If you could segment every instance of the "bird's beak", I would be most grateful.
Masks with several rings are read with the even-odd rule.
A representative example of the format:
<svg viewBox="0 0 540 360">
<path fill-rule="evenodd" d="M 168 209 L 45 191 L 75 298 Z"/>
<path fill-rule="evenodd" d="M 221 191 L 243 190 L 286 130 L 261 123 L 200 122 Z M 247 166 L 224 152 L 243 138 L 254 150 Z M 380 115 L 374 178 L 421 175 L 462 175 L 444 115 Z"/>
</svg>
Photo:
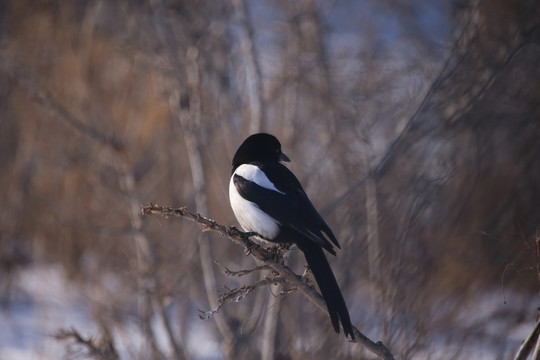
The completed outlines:
<svg viewBox="0 0 540 360">
<path fill-rule="evenodd" d="M 281 152 L 279 159 L 279 161 L 286 162 L 290 162 L 290 161 L 289 157 L 282 153 Z"/>
</svg>

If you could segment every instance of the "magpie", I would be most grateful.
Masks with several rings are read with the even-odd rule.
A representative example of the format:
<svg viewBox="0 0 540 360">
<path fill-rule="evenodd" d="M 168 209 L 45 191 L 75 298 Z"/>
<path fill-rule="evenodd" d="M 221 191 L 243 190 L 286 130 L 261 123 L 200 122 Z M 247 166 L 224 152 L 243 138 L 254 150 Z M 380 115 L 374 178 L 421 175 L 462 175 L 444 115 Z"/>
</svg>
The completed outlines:
<svg viewBox="0 0 540 360">
<path fill-rule="evenodd" d="M 281 150 L 281 145 L 277 138 L 270 134 L 260 133 L 249 136 L 240 146 L 232 159 L 232 174 L 229 185 L 229 194 L 231 206 L 236 217 L 242 228 L 247 232 L 255 232 L 264 240 L 276 243 L 294 244 L 302 251 L 318 285 L 326 304 L 333 328 L 338 334 L 340 330 L 340 322 L 346 336 L 354 339 L 353 329 L 347 307 L 334 275 L 322 249 L 335 256 L 334 245 L 340 249 L 338 241 L 332 231 L 312 204 L 296 176 L 282 163 L 291 161 Z"/>
</svg>

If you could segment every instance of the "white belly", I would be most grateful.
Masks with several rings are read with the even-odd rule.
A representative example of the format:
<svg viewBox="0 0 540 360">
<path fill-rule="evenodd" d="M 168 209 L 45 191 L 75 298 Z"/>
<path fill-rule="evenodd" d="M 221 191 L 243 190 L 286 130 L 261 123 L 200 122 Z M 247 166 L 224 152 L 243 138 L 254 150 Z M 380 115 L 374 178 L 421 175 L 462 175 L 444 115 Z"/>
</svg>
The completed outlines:
<svg viewBox="0 0 540 360">
<path fill-rule="evenodd" d="M 279 222 L 262 211 L 256 204 L 245 199 L 238 193 L 234 184 L 233 177 L 231 177 L 229 188 L 229 194 L 231 206 L 236 217 L 242 228 L 247 232 L 256 232 L 267 239 L 274 239 L 278 234 L 280 229 Z"/>
</svg>

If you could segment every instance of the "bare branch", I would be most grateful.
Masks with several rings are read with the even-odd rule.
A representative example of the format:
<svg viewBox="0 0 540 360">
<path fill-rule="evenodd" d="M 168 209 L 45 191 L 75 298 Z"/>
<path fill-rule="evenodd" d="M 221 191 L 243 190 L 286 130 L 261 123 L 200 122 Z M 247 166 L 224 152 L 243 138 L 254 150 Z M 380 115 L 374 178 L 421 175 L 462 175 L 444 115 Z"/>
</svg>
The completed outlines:
<svg viewBox="0 0 540 360">
<path fill-rule="evenodd" d="M 257 288 L 263 286 L 275 284 L 280 283 L 284 283 L 284 279 L 278 275 L 274 275 L 273 277 L 265 277 L 258 281 L 248 285 L 243 285 L 242 287 L 234 289 L 229 289 L 226 287 L 227 292 L 220 294 L 220 296 L 217 300 L 217 306 L 215 309 L 208 311 L 204 311 L 199 309 L 199 319 L 206 320 L 212 317 L 221 310 L 222 306 L 227 302 L 238 302 L 245 298 L 248 294 Z M 284 294 L 289 292 L 282 292 L 279 294 Z"/>
<path fill-rule="evenodd" d="M 259 286 L 277 282 L 288 285 L 290 287 L 298 289 L 313 303 L 322 311 L 326 313 L 326 306 L 324 300 L 320 294 L 300 276 L 284 265 L 282 254 L 275 252 L 275 249 L 268 250 L 250 240 L 254 233 L 245 233 L 232 226 L 225 226 L 220 224 L 213 220 L 196 213 L 189 212 L 186 207 L 176 208 L 151 204 L 143 206 L 140 213 L 143 215 L 161 215 L 167 218 L 172 216 L 181 217 L 199 223 L 203 227 L 202 231 L 215 231 L 230 239 L 234 242 L 245 247 L 251 256 L 260 261 L 279 275 L 269 279 L 274 279 L 273 282 L 266 278 L 259 281 L 253 289 Z M 363 334 L 354 326 L 354 330 L 355 340 L 350 342 L 357 342 L 363 345 L 370 351 L 382 359 L 394 359 L 392 354 L 381 341 L 376 343 Z M 243 289 L 244 293 L 251 290 Z M 242 289 L 237 291 L 242 293 Z"/>
<path fill-rule="evenodd" d="M 251 111 L 250 118 L 249 133 L 255 133 L 260 132 L 264 127 L 266 120 L 266 111 L 263 88 L 261 67 L 258 60 L 258 53 L 254 39 L 254 27 L 249 15 L 248 3 L 243 0 L 234 0 L 233 5 L 240 17 L 240 25 L 239 32 L 242 54 L 242 58 L 246 61 L 247 81 L 249 82 L 247 94 Z"/>
<path fill-rule="evenodd" d="M 57 334 L 52 336 L 57 340 L 74 340 L 78 344 L 84 347 L 88 351 L 88 355 L 97 359 L 111 360 L 115 360 L 119 358 L 118 354 L 111 340 L 106 336 L 98 342 L 94 338 L 85 339 L 76 329 L 72 328 L 71 330 L 60 330 Z"/>
<path fill-rule="evenodd" d="M 224 275 L 229 276 L 238 276 L 238 277 L 246 275 L 251 273 L 255 271 L 266 270 L 270 270 L 270 267 L 269 267 L 265 265 L 259 266 L 249 269 L 246 270 L 232 271 L 229 269 L 224 265 L 217 261 L 214 261 L 217 265 L 221 267 L 223 270 Z"/>
<path fill-rule="evenodd" d="M 90 139 L 99 143 L 107 146 L 116 151 L 121 152 L 125 150 L 125 146 L 123 142 L 113 135 L 109 135 L 93 127 L 88 125 L 63 106 L 57 101 L 55 101 L 49 92 L 40 84 L 30 79 L 21 71 L 16 66 L 14 71 L 17 75 L 19 82 L 27 92 L 31 99 L 43 107 L 48 109 L 58 116 L 57 118 L 78 132 L 86 136 Z"/>
<path fill-rule="evenodd" d="M 519 349 L 514 358 L 514 360 L 526 360 L 534 346 L 537 342 L 540 334 L 540 319 L 536 324 L 533 330 L 522 344 Z"/>
</svg>

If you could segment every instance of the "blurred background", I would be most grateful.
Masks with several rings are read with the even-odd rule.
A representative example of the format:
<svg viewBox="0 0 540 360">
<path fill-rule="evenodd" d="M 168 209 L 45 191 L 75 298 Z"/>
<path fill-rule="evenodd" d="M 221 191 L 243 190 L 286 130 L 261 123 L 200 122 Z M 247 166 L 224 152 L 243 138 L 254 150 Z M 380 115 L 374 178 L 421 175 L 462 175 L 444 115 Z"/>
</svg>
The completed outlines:
<svg viewBox="0 0 540 360">
<path fill-rule="evenodd" d="M 182 1 L 162 0 L 108 1 L 2 0 L 0 8 L 0 359 L 102 358 L 107 359 L 373 359 L 372 355 L 333 332 L 328 318 L 297 291 L 278 297 L 279 288 L 261 288 L 236 303 L 228 304 L 210 320 L 199 320 L 197 311 L 214 309 L 220 292 L 259 280 L 265 274 L 257 271 L 241 278 L 225 276 L 215 260 L 234 271 L 257 265 L 242 249 L 216 234 L 202 233 L 199 226 L 178 218 L 142 217 L 138 213 L 142 204 L 185 206 L 226 225 L 237 225 L 227 200 L 232 155 L 247 135 L 262 131 L 278 136 L 294 172 L 339 239 L 343 250 L 330 260 L 356 326 L 373 340 L 384 342 L 398 359 L 511 359 L 536 322 L 539 288 L 540 170 L 540 3 L 535 0 L 420 0 Z M 305 262 L 294 249 L 289 256 L 289 265 L 301 274 Z"/>
</svg>

